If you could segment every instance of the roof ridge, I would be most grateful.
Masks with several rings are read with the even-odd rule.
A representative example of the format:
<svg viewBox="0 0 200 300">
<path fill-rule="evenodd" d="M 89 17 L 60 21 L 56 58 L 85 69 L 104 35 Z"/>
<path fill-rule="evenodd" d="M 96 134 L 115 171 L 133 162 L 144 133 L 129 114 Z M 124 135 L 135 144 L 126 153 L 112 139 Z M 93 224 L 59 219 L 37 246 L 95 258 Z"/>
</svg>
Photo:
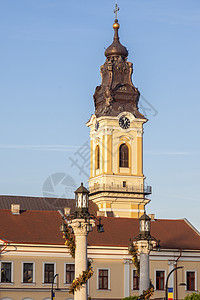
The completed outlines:
<svg viewBox="0 0 200 300">
<path fill-rule="evenodd" d="M 34 210 L 30 209 L 32 210 L 27 209 L 23 210 L 22 208 L 22 211 L 29 212 L 35 212 L 39 213 L 37 212 L 48 213 L 56 213 L 59 211 L 55 210 Z"/>
<path fill-rule="evenodd" d="M 58 211 L 56 210 L 33 210 L 25 209 L 21 209 L 22 212 L 35 212 L 39 213 L 37 212 L 44 213 L 48 213 L 46 212 L 51 213 L 58 213 Z M 0 213 L 2 211 L 7 211 L 11 212 L 11 209 L 0 209 Z"/>
<path fill-rule="evenodd" d="M 0 197 L 7 197 L 20 198 L 18 197 L 23 198 L 37 198 L 48 199 L 52 199 L 67 200 L 76 200 L 73 198 L 64 198 L 50 197 L 38 196 L 18 195 L 6 195 L 2 194 L 1 196 L 0 194 Z"/>
<path fill-rule="evenodd" d="M 156 218 L 156 220 L 171 220 L 169 221 L 178 220 L 183 220 L 183 218 L 178 219 L 180 218 Z M 106 217 L 104 218 L 109 218 L 124 219 L 138 219 L 139 221 L 139 218 L 135 218 L 123 217 Z"/>
<path fill-rule="evenodd" d="M 158 218 L 154 219 L 157 220 L 170 221 L 182 221 L 185 219 L 179 218 L 181 219 L 174 218 L 176 219 L 170 218 Z"/>
<path fill-rule="evenodd" d="M 186 224 L 190 226 L 192 230 L 194 230 L 200 237 L 200 233 L 197 228 L 192 225 L 192 223 L 190 223 L 190 221 L 186 218 L 181 219 L 186 222 Z"/>
</svg>

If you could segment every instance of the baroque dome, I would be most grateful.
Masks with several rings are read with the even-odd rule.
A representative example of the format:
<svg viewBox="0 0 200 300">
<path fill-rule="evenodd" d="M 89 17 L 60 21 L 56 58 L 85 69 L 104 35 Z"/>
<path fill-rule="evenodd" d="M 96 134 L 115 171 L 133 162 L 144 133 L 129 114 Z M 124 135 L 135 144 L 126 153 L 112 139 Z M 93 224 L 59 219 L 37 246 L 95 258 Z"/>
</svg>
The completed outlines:
<svg viewBox="0 0 200 300">
<path fill-rule="evenodd" d="M 113 24 L 113 28 L 115 32 L 114 35 L 113 42 L 105 51 L 105 55 L 106 57 L 113 56 L 121 56 L 126 57 L 128 56 L 128 52 L 125 46 L 122 45 L 119 40 L 118 29 L 119 31 L 120 26 L 117 19 L 115 19 L 115 23 Z"/>
</svg>

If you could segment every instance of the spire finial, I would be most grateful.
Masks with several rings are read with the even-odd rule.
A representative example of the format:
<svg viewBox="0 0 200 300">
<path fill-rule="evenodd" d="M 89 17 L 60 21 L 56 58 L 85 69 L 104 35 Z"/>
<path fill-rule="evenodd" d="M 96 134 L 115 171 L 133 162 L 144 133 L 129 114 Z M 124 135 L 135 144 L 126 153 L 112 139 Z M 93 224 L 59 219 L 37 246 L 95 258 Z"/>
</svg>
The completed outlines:
<svg viewBox="0 0 200 300">
<path fill-rule="evenodd" d="M 117 4 L 117 0 L 116 0 L 115 9 L 114 8 L 115 17 L 115 21 L 113 25 L 113 28 L 115 31 L 114 39 L 119 39 L 118 32 L 118 28 L 119 30 L 120 26 L 118 22 L 117 15 L 118 10 L 119 12 L 119 8 Z"/>
<path fill-rule="evenodd" d="M 118 3 L 117 5 L 117 0 L 116 0 L 115 9 L 114 10 L 115 16 L 115 20 L 117 20 L 117 13 L 119 10 Z"/>
<path fill-rule="evenodd" d="M 115 20 L 113 25 L 114 33 L 113 43 L 106 49 L 105 54 L 106 57 L 113 56 L 119 56 L 126 57 L 128 56 L 128 52 L 126 48 L 120 43 L 119 38 L 118 31 L 120 27 L 119 22 L 118 24 L 117 13 L 119 10 L 119 8 L 116 1 L 114 12 L 115 14 Z"/>
</svg>

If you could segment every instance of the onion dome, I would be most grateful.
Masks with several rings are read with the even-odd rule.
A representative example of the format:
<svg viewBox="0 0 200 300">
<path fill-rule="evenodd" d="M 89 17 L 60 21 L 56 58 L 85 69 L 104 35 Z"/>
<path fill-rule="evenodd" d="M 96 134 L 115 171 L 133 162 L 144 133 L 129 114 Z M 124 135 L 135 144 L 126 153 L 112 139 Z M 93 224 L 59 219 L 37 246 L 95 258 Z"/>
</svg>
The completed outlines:
<svg viewBox="0 0 200 300">
<path fill-rule="evenodd" d="M 120 27 L 120 26 L 117 19 L 115 19 L 115 23 L 113 24 L 113 28 L 115 32 L 114 31 L 114 36 L 113 43 L 106 49 L 105 54 L 106 57 L 113 56 L 119 56 L 126 57 L 128 56 L 128 52 L 125 46 L 122 45 L 119 40 L 118 31 Z"/>
</svg>

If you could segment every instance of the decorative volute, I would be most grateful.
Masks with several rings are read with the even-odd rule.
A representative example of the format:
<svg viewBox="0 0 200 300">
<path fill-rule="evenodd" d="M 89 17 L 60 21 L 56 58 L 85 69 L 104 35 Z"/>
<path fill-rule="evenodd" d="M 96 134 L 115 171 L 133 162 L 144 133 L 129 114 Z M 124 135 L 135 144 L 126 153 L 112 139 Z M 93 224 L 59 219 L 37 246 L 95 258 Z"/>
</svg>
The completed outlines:
<svg viewBox="0 0 200 300">
<path fill-rule="evenodd" d="M 119 40 L 118 29 L 119 31 L 120 26 L 116 18 L 113 26 L 114 32 L 114 36 L 113 43 L 107 48 L 105 52 L 106 60 L 103 66 L 101 66 L 101 72 L 102 82 L 100 86 L 97 86 L 94 94 L 95 112 L 96 118 L 104 115 L 109 116 L 118 116 L 121 112 L 125 111 L 130 112 L 135 115 L 136 118 L 145 118 L 138 110 L 138 105 L 140 94 L 137 88 L 132 84 L 133 63 L 127 61 L 128 52 L 125 46 L 122 45 Z"/>
</svg>

